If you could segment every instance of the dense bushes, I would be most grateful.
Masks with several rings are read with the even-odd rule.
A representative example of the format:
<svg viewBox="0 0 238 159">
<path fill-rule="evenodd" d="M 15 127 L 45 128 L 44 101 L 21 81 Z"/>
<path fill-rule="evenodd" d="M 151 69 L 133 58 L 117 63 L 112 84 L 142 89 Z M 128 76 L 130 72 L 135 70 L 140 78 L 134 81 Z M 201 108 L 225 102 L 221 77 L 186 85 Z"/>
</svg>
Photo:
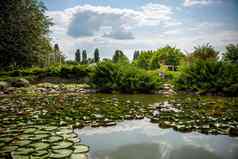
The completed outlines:
<svg viewBox="0 0 238 159">
<path fill-rule="evenodd" d="M 25 69 L 21 69 L 8 72 L 2 72 L 1 75 L 12 76 L 10 77 L 27 76 L 33 76 L 46 77 L 50 76 L 51 77 L 55 77 L 70 78 L 75 78 L 73 79 L 88 77 L 91 71 L 90 69 L 92 69 L 87 65 L 63 65 L 61 66 L 53 66 L 46 68 L 42 68 L 36 67 Z"/>
<path fill-rule="evenodd" d="M 180 74 L 175 82 L 176 87 L 179 89 L 183 89 L 197 91 L 200 93 L 204 93 L 208 92 L 213 93 L 222 93 L 226 95 L 238 96 L 238 65 L 235 65 L 228 63 L 218 61 L 210 60 L 206 61 L 202 60 L 197 60 L 192 63 L 192 64 L 188 65 L 181 70 L 181 74 Z"/>
<path fill-rule="evenodd" d="M 161 79 L 160 79 L 158 74 L 154 72 L 151 72 L 136 68 L 135 66 L 129 65 L 125 65 L 115 64 L 111 62 L 107 61 L 106 62 L 102 62 L 96 66 L 95 70 L 92 77 L 92 82 L 93 86 L 102 90 L 107 91 L 112 91 L 114 90 L 122 92 L 129 92 L 127 93 L 136 92 L 150 92 L 155 89 L 159 88 L 161 84 Z"/>
</svg>

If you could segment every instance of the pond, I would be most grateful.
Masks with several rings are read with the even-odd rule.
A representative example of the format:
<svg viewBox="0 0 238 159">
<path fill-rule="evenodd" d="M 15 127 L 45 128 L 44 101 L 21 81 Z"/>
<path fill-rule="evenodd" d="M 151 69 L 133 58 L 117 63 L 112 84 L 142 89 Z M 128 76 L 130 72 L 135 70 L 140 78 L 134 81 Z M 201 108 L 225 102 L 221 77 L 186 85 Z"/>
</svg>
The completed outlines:
<svg viewBox="0 0 238 159">
<path fill-rule="evenodd" d="M 200 96 L 179 95 L 168 97 L 153 95 L 137 94 L 139 95 L 115 94 L 51 93 L 53 94 L 19 94 L 8 96 L 0 97 L 0 158 L 28 159 L 49 158 L 71 158 L 86 159 L 88 151 L 90 159 L 149 158 L 185 158 L 192 155 L 196 158 L 200 155 L 205 156 L 202 158 L 237 158 L 237 144 L 238 112 L 238 98 L 232 98 Z"/>
<path fill-rule="evenodd" d="M 227 136 L 221 135 L 205 135 L 198 133 L 194 132 L 190 133 L 181 133 L 177 132 L 172 129 L 164 129 L 158 128 L 158 125 L 150 123 L 148 118 L 147 119 L 139 120 L 126 121 L 119 123 L 116 126 L 104 128 L 89 128 L 78 129 L 74 131 L 81 137 L 83 143 L 90 145 L 91 150 L 89 158 L 92 159 L 201 159 L 238 159 L 238 138 L 232 138 Z"/>
</svg>

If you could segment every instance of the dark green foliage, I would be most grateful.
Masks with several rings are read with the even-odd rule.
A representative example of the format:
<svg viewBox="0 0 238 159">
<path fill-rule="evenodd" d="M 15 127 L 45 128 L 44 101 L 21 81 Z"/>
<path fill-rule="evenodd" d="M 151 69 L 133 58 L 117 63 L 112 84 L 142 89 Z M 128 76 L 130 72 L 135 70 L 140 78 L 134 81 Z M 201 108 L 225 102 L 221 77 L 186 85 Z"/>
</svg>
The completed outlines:
<svg viewBox="0 0 238 159">
<path fill-rule="evenodd" d="M 135 60 L 139 57 L 140 53 L 140 52 L 136 50 L 133 55 L 133 60 Z"/>
<path fill-rule="evenodd" d="M 226 95 L 237 96 L 238 94 L 238 66 L 227 63 L 219 62 L 215 61 L 211 61 L 197 60 L 198 61 L 193 61 L 193 63 L 187 66 L 183 69 L 182 68 L 181 73 L 175 83 L 178 89 L 193 90 L 197 91 L 201 93 L 211 92 L 214 93 L 223 93 Z"/>
<path fill-rule="evenodd" d="M 122 63 L 127 64 L 129 63 L 129 60 L 124 53 L 120 50 L 116 50 L 112 58 L 113 63 L 121 63 L 124 64 Z"/>
<path fill-rule="evenodd" d="M 82 55 L 82 64 L 87 64 L 87 54 L 86 50 L 83 50 Z"/>
<path fill-rule="evenodd" d="M 49 27 L 51 23 L 48 17 L 45 16 L 45 8 L 42 3 L 37 0 L 4 0 L 0 2 L 0 69 L 8 69 L 12 67 L 26 67 L 34 65 L 45 65 L 47 60 L 48 55 L 52 50 L 49 40 L 48 35 L 49 31 Z"/>
<path fill-rule="evenodd" d="M 227 46 L 226 47 L 226 51 L 223 55 L 223 60 L 234 64 L 238 64 L 238 44 L 234 45 L 235 44 L 231 44 Z"/>
<path fill-rule="evenodd" d="M 159 69 L 160 67 L 160 58 L 159 54 L 154 54 L 152 57 L 150 64 L 150 68 L 153 70 L 154 69 Z"/>
<path fill-rule="evenodd" d="M 185 56 L 180 50 L 174 47 L 167 46 L 159 49 L 155 51 L 145 51 L 141 52 L 137 58 L 133 62 L 135 65 L 141 68 L 146 69 L 156 69 L 160 68 L 160 64 L 168 65 L 177 66 L 181 63 L 180 62 Z"/>
<path fill-rule="evenodd" d="M 76 53 L 75 54 L 75 61 L 79 63 L 81 62 L 81 56 L 80 49 L 77 49 Z"/>
<path fill-rule="evenodd" d="M 99 49 L 97 47 L 94 52 L 94 62 L 97 62 L 95 63 L 99 62 L 100 58 L 99 53 Z"/>
<path fill-rule="evenodd" d="M 130 65 L 126 65 L 116 64 L 109 61 L 105 61 L 107 62 L 102 62 L 97 65 L 95 69 L 95 71 L 92 78 L 92 82 L 96 88 L 98 88 L 106 91 L 110 91 L 115 90 L 123 92 L 150 92 L 155 89 L 157 89 L 160 87 L 161 81 L 158 74 L 154 73 L 151 73 L 144 70 L 139 69 L 134 66 Z"/>
<path fill-rule="evenodd" d="M 133 61 L 133 65 L 134 63 L 137 67 L 145 69 L 150 69 L 151 67 L 150 65 L 153 54 L 154 53 L 148 52 L 141 52 L 139 56 L 138 56 L 136 60 Z"/>
<path fill-rule="evenodd" d="M 159 56 L 160 63 L 162 63 L 166 65 L 170 65 L 177 66 L 181 63 L 179 62 L 186 56 L 180 51 L 181 50 L 174 47 L 168 46 L 166 46 L 166 47 L 158 49 L 159 50 L 155 51 L 155 54 L 159 54 L 156 56 Z"/>
<path fill-rule="evenodd" d="M 219 52 L 217 52 L 213 46 L 208 43 L 208 44 L 196 47 L 194 47 L 195 51 L 190 55 L 190 59 L 194 59 L 207 60 L 217 60 L 218 58 Z"/>
</svg>

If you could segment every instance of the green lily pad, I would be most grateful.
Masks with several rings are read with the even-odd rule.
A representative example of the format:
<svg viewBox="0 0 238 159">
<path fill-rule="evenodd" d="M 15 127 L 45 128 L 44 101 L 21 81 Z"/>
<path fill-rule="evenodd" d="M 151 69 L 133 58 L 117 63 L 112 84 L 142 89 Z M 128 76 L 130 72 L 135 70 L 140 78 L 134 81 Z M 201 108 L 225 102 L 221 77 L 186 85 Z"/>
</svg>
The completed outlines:
<svg viewBox="0 0 238 159">
<path fill-rule="evenodd" d="M 63 149 L 71 147 L 73 144 L 72 142 L 63 141 L 61 142 L 55 143 L 54 146 L 50 147 L 55 150 L 59 149 Z"/>
<path fill-rule="evenodd" d="M 13 139 L 14 138 L 5 137 L 7 138 L 0 138 L 0 142 L 7 143 L 11 142 Z"/>
<path fill-rule="evenodd" d="M 37 151 L 32 154 L 32 156 L 34 156 L 39 157 L 44 156 L 48 154 L 48 151 L 46 150 L 39 150 L 41 151 Z"/>
<path fill-rule="evenodd" d="M 29 145 L 31 142 L 30 140 L 18 140 L 14 142 L 14 146 L 15 145 L 22 147 Z"/>
<path fill-rule="evenodd" d="M 19 147 L 17 146 L 7 146 L 3 147 L 0 151 L 0 153 L 6 153 L 14 151 Z"/>
<path fill-rule="evenodd" d="M 39 142 L 40 143 L 35 143 L 30 145 L 35 148 L 36 151 L 40 150 L 44 150 L 49 148 L 47 147 L 51 146 L 47 143 Z"/>
<path fill-rule="evenodd" d="M 29 159 L 29 156 L 19 155 L 12 155 L 12 159 Z"/>
<path fill-rule="evenodd" d="M 46 140 L 46 141 L 51 143 L 58 142 L 63 140 L 63 137 L 59 136 L 52 136 L 47 139 Z"/>
<path fill-rule="evenodd" d="M 34 153 L 34 149 L 32 148 L 24 147 L 26 148 L 19 148 L 15 151 L 12 153 L 15 155 L 27 155 L 32 153 L 33 151 Z"/>
<path fill-rule="evenodd" d="M 33 140 L 34 141 L 43 139 L 49 137 L 49 134 L 39 134 L 35 135 L 29 138 L 31 139 L 29 140 Z"/>
<path fill-rule="evenodd" d="M 81 154 L 83 153 L 79 154 L 72 154 L 70 158 L 71 159 L 88 159 L 88 158 L 87 154 Z"/>
<path fill-rule="evenodd" d="M 25 129 L 23 133 L 26 134 L 32 134 L 33 133 L 38 129 L 34 128 L 27 128 L 29 129 Z"/>
<path fill-rule="evenodd" d="M 73 147 L 75 148 L 74 153 L 85 153 L 89 152 L 89 146 L 81 144 L 78 144 Z"/>
<path fill-rule="evenodd" d="M 73 151 L 69 149 L 62 149 L 60 150 L 55 150 L 48 156 L 51 158 L 64 158 L 69 157 L 72 153 Z"/>
<path fill-rule="evenodd" d="M 49 157 L 49 155 L 47 153 L 46 155 L 40 156 L 31 156 L 30 159 L 48 159 Z"/>
</svg>

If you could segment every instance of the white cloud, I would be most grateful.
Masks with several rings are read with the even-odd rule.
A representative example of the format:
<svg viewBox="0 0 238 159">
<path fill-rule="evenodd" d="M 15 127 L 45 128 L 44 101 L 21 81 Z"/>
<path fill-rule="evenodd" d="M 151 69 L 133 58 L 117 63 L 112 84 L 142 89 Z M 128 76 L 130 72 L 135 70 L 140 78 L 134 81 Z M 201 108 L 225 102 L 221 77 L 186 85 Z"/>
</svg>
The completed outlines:
<svg viewBox="0 0 238 159">
<path fill-rule="evenodd" d="M 99 48 L 101 57 L 111 57 L 114 50 L 119 49 L 123 50 L 131 58 L 133 54 L 134 50 L 149 50 L 158 48 L 169 44 L 190 52 L 194 45 L 200 45 L 209 42 L 220 50 L 224 49 L 224 46 L 229 43 L 236 43 L 238 40 L 238 31 L 233 29 L 229 29 L 228 24 L 209 22 L 192 22 L 194 23 L 183 21 L 181 23 L 179 19 L 175 19 L 175 14 L 171 8 L 164 5 L 150 3 L 138 9 L 125 9 L 113 8 L 109 6 L 103 6 L 81 5 L 61 11 L 50 11 L 46 14 L 52 18 L 55 24 L 51 29 L 53 41 L 55 43 L 59 43 L 62 50 L 68 58 L 73 59 L 75 50 L 78 48 L 83 49 L 81 48 L 87 49 L 88 52 L 93 52 L 93 48 Z"/>
<path fill-rule="evenodd" d="M 206 5 L 214 3 L 219 3 L 223 0 L 184 0 L 184 4 L 182 4 L 186 7 L 189 7 L 195 5 Z"/>
</svg>

